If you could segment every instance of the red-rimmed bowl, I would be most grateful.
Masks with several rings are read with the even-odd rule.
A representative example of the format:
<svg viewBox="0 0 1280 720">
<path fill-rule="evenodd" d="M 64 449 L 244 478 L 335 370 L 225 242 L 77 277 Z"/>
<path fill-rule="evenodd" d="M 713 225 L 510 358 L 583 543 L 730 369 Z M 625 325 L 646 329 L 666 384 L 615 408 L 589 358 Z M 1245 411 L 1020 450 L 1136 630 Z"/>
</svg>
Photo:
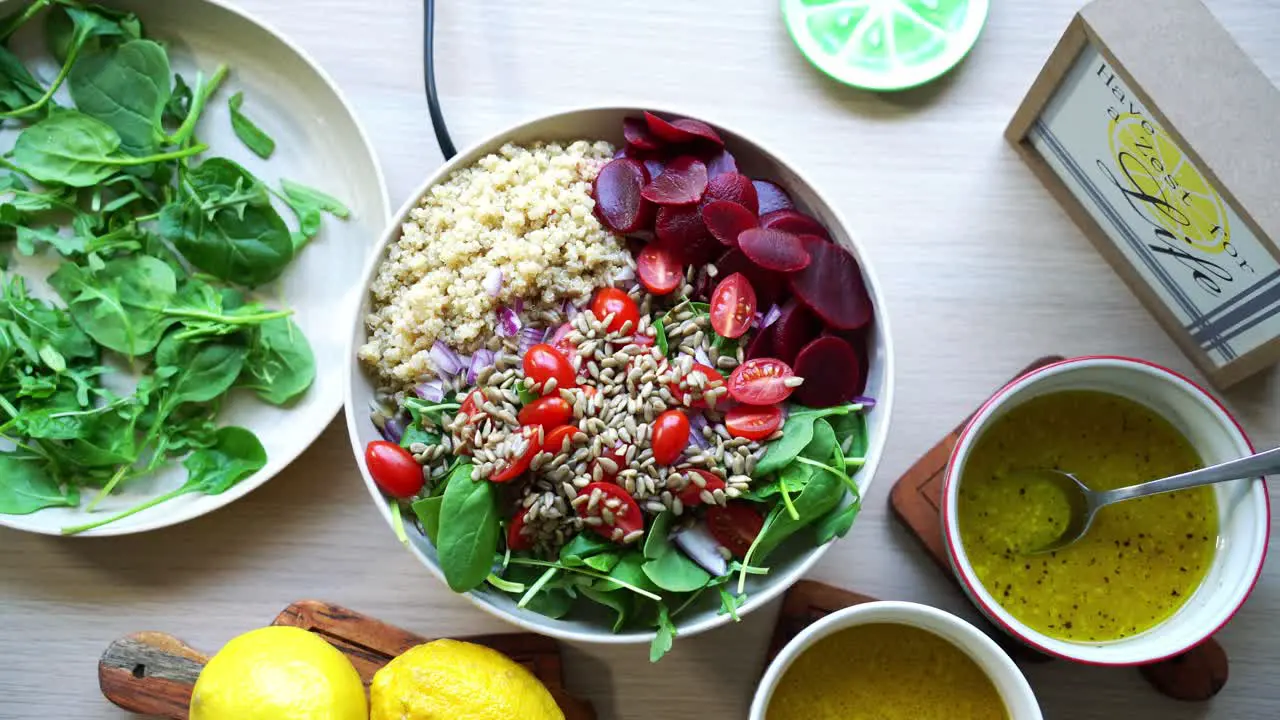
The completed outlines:
<svg viewBox="0 0 1280 720">
<path fill-rule="evenodd" d="M 1069 390 L 1093 390 L 1111 393 L 1139 402 L 1171 422 L 1193 445 L 1207 466 L 1252 454 L 1253 448 L 1241 427 L 1222 404 L 1201 387 L 1177 373 L 1145 361 L 1119 357 L 1082 357 L 1053 364 L 1025 374 L 997 392 L 966 425 L 950 459 L 945 475 L 942 517 L 950 562 L 965 591 L 983 613 L 1015 638 L 1042 652 L 1068 660 L 1099 665 L 1134 665 L 1154 662 L 1180 654 L 1210 637 L 1237 612 L 1255 586 L 1265 559 L 1270 523 L 1269 500 L 1263 477 L 1214 485 L 1218 509 L 1219 531 L 1215 556 L 1201 585 L 1174 615 L 1144 633 L 1108 642 L 1071 642 L 1048 636 L 1025 625 L 1004 609 L 979 581 L 962 544 L 957 518 L 957 502 L 970 452 L 987 427 L 1014 408 L 1038 396 Z"/>
</svg>

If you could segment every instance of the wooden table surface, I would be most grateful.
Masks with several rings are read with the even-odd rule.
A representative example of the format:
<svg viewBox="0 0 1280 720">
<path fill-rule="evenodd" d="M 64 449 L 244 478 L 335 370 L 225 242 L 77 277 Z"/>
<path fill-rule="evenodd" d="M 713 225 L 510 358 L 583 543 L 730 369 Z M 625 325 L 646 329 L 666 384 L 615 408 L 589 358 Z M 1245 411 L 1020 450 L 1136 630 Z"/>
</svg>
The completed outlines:
<svg viewBox="0 0 1280 720">
<path fill-rule="evenodd" d="M 677 105 L 721 117 L 789 157 L 836 201 L 864 241 L 885 285 L 896 338 L 898 398 L 886 457 L 856 528 L 816 566 L 812 577 L 879 597 L 926 602 L 971 618 L 975 613 L 890 517 L 886 501 L 894 479 L 997 385 L 1032 358 L 1046 354 L 1115 353 L 1140 356 L 1190 373 L 1191 367 L 1000 137 L 1003 127 L 1078 5 L 1078 0 L 994 3 L 985 32 L 969 59 L 942 82 L 901 95 L 876 96 L 838 85 L 808 66 L 788 39 L 775 0 L 539 0 L 440 0 L 437 46 L 444 110 L 456 142 L 463 146 L 527 115 L 571 105 L 615 101 Z M 235 505 L 184 525 L 140 536 L 111 539 L 59 539 L 0 531 L 0 718 L 122 718 L 97 692 L 95 661 L 111 639 L 134 630 L 165 629 L 206 650 L 267 621 L 292 600 L 322 597 L 429 635 L 507 630 L 436 581 L 394 540 L 362 488 L 343 427 L 335 420 L 312 449 L 274 480 Z M 375 141 L 396 206 L 442 161 L 430 129 L 421 84 L 421 8 L 419 0 L 238 0 L 309 50 L 345 90 Z M 649 665 L 646 647 L 569 647 L 569 685 L 594 699 L 605 718 L 744 718 L 775 612 L 771 607 L 732 627 L 679 641 L 659 665 Z M 1049 719 L 1275 718 L 1280 695 L 1280 572 L 1272 562 L 1243 612 L 1219 636 L 1232 657 L 1230 683 L 1209 705 L 1183 705 L 1157 696 L 1134 672 L 1053 664 L 1026 668 Z M 1280 79 L 1280 6 L 1271 0 L 1209 0 L 1211 8 L 1274 82 Z M 1260 445 L 1280 443 L 1280 385 L 1270 373 L 1239 386 L 1225 397 Z"/>
</svg>

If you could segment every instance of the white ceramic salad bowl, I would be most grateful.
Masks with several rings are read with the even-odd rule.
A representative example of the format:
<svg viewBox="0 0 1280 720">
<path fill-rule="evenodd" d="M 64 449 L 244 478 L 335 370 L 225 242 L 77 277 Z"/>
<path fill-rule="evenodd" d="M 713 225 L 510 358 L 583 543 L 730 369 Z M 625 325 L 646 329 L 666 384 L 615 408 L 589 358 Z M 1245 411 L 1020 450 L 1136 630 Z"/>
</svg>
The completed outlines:
<svg viewBox="0 0 1280 720">
<path fill-rule="evenodd" d="M 713 119 L 702 118 L 717 129 L 733 152 L 742 173 L 750 177 L 770 179 L 787 189 L 797 207 L 824 223 L 835 241 L 847 248 L 858 261 L 877 314 L 868 344 L 868 366 L 865 394 L 877 400 L 874 409 L 867 415 L 868 445 L 866 465 L 854 476 L 863 497 L 872 481 L 885 444 L 893 399 L 893 354 L 885 302 L 880 285 L 861 248 L 836 209 L 798 171 L 774 153 Z M 389 245 L 398 238 L 410 212 L 431 187 L 445 180 L 454 170 L 468 166 L 505 144 L 555 140 L 604 139 L 621 148 L 623 118 L 641 116 L 645 109 L 661 114 L 692 116 L 663 108 L 589 107 L 532 118 L 474 144 L 437 170 L 400 208 L 366 264 L 363 283 L 368 289 Z M 466 595 L 483 610 L 532 631 L 568 640 L 608 643 L 647 643 L 655 636 L 652 630 L 611 631 L 611 619 L 604 614 L 574 613 L 564 619 L 553 619 L 516 606 L 515 597 L 484 585 Z M 364 322 L 371 301 L 366 291 L 348 319 L 351 334 L 348 350 L 349 371 L 346 404 L 347 423 L 353 449 L 368 490 L 390 528 L 394 517 L 384 496 L 373 480 L 363 459 L 367 444 L 382 438 L 369 417 L 377 389 L 371 377 L 356 359 L 356 350 L 367 338 Z M 769 557 L 770 573 L 765 576 L 751 576 L 746 586 L 748 601 L 737 611 L 740 616 L 771 601 L 798 580 L 826 551 L 830 543 L 821 546 L 805 545 L 793 538 Z M 681 614 L 677 624 L 682 637 L 732 622 L 730 616 L 718 614 L 720 599 L 709 593 Z M 409 519 L 405 521 L 409 547 L 430 571 L 443 581 L 435 549 Z"/>
</svg>

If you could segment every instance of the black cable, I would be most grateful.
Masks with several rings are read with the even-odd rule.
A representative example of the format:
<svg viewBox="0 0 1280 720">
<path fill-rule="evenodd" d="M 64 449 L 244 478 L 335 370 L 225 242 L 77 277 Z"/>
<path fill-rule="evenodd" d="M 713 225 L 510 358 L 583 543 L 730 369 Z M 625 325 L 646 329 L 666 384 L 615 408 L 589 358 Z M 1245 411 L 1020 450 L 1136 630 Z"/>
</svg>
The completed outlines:
<svg viewBox="0 0 1280 720">
<path fill-rule="evenodd" d="M 457 153 L 447 129 L 440 106 L 435 82 L 433 49 L 434 9 L 434 0 L 424 0 L 424 68 L 425 86 L 429 113 L 438 144 L 446 161 L 454 157 Z"/>
</svg>

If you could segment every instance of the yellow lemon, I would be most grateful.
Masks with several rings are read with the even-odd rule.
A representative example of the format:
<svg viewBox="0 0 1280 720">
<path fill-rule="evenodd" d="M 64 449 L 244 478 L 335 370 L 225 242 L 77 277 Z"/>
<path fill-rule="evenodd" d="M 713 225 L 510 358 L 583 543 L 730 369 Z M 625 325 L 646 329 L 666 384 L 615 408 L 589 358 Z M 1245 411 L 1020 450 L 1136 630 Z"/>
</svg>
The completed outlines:
<svg viewBox="0 0 1280 720">
<path fill-rule="evenodd" d="M 317 635 L 297 627 L 273 626 L 248 632 L 232 640 L 211 659 L 199 676 L 191 698 L 190 720 L 368 720 L 368 707 L 361 679 L 347 657 Z"/>
<path fill-rule="evenodd" d="M 538 679 L 523 667 L 500 653 L 485 646 L 445 639 L 413 647 L 376 673 L 370 688 L 371 720 L 564 720 L 564 716 L 551 695 Z"/>
</svg>

